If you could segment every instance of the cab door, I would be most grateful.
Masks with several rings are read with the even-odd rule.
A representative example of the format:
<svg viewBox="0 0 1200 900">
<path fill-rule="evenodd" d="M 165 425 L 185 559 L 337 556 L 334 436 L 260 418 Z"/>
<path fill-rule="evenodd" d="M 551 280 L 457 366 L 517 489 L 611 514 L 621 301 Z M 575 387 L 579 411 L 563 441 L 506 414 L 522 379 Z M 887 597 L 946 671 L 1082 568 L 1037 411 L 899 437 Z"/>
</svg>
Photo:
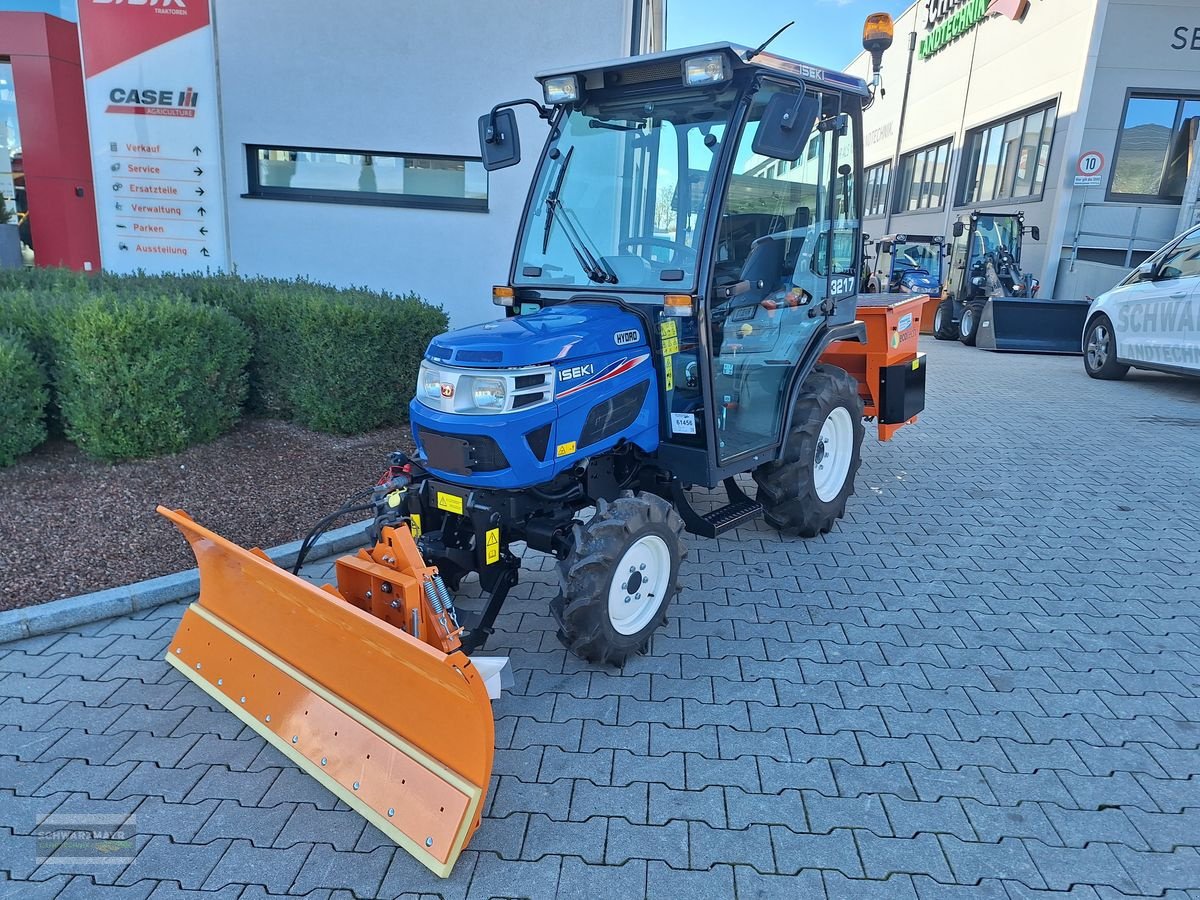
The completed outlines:
<svg viewBox="0 0 1200 900">
<path fill-rule="evenodd" d="M 752 146 L 767 104 L 776 93 L 795 89 L 767 84 L 755 95 L 734 154 L 730 176 L 721 202 L 711 281 L 707 290 L 713 409 L 717 463 L 723 467 L 740 457 L 774 446 L 778 442 L 792 375 L 815 334 L 826 321 L 852 320 L 860 250 L 853 158 L 855 147 L 848 116 L 841 116 L 838 94 L 820 94 L 822 114 L 806 145 L 795 160 L 779 159 L 756 154 Z"/>
</svg>

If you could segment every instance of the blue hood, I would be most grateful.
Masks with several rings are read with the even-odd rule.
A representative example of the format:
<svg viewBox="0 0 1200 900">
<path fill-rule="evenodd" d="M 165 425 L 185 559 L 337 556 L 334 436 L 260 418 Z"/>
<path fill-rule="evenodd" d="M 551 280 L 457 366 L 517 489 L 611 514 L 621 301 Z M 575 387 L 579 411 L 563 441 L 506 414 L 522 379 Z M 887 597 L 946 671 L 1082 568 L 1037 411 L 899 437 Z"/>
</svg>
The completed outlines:
<svg viewBox="0 0 1200 900">
<path fill-rule="evenodd" d="M 438 336 L 429 345 L 425 358 L 442 363 L 470 367 L 518 367 L 544 364 L 567 359 L 584 358 L 612 351 L 620 346 L 646 343 L 644 329 L 639 318 L 613 304 L 580 302 L 545 308 L 527 315 L 516 316 L 452 331 Z"/>
<path fill-rule="evenodd" d="M 914 291 L 931 291 L 940 289 L 938 278 L 930 274 L 917 272 L 910 272 L 904 274 L 901 279 L 901 284 L 907 286 Z"/>
</svg>

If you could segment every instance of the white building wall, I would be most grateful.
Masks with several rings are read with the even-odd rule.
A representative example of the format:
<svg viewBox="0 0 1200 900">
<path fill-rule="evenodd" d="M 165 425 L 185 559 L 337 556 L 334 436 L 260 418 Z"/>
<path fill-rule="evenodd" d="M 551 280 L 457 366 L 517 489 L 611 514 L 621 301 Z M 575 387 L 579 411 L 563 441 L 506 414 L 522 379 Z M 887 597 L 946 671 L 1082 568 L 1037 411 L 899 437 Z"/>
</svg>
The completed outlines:
<svg viewBox="0 0 1200 900">
<path fill-rule="evenodd" d="M 954 220 L 976 208 L 1003 211 L 1025 210 L 1027 224 L 1041 227 L 1041 242 L 1026 241 L 1023 267 L 1043 280 L 1044 295 L 1050 295 L 1065 228 L 1065 211 L 1074 164 L 1082 137 L 1081 101 L 1090 72 L 1089 54 L 1105 0 L 1032 0 L 1026 16 L 1019 22 L 998 16 L 987 19 L 926 60 L 914 53 L 911 83 L 900 154 L 952 137 L 951 168 L 943 205 L 935 210 L 893 213 L 889 227 L 884 217 L 868 217 L 864 227 L 871 235 L 905 231 L 948 235 Z M 1058 100 L 1057 121 L 1043 195 L 977 204 L 957 204 L 965 134 L 970 130 L 1050 100 Z M 897 18 L 895 43 L 885 57 L 885 94 L 864 115 L 865 164 L 869 166 L 895 156 L 910 32 L 916 32 L 918 42 L 929 33 L 925 1 L 920 0 Z M 865 56 L 859 56 L 847 71 L 863 75 L 868 68 Z"/>
<path fill-rule="evenodd" d="M 1114 202 L 1106 199 L 1128 91 L 1194 92 L 1200 98 L 1200 47 L 1192 48 L 1193 29 L 1200 28 L 1200 0 L 1106 0 L 1107 9 L 1096 47 L 1097 60 L 1079 151 L 1099 151 L 1107 161 L 1101 186 L 1074 188 L 1066 215 L 1065 246 L 1074 245 L 1078 234 L 1079 247 L 1124 250 L 1129 247 L 1129 236 L 1134 236 L 1133 249 L 1142 251 L 1155 249 L 1176 234 L 1180 209 L 1178 203 Z M 1068 252 L 1060 264 L 1059 285 L 1071 295 L 1094 294 L 1107 290 L 1125 271 L 1124 267 L 1072 261 Z M 1176 32 L 1183 28 L 1188 40 L 1180 41 Z"/>
<path fill-rule="evenodd" d="M 303 276 L 342 285 L 364 285 L 396 292 L 414 291 L 446 308 L 456 326 L 492 317 L 490 285 L 507 279 L 517 224 L 546 129 L 528 107 L 518 112 L 524 160 L 519 166 L 490 174 L 488 213 L 302 202 L 247 198 L 247 144 L 478 156 L 477 118 L 497 102 L 527 96 L 541 98 L 532 73 L 559 65 L 625 56 L 630 53 L 633 0 L 594 0 L 585 6 L 540 0 L 512 1 L 463 0 L 434 7 L 365 0 L 340 5 L 314 0 L 215 0 L 215 15 L 231 252 L 233 266 L 244 275 Z"/>
</svg>

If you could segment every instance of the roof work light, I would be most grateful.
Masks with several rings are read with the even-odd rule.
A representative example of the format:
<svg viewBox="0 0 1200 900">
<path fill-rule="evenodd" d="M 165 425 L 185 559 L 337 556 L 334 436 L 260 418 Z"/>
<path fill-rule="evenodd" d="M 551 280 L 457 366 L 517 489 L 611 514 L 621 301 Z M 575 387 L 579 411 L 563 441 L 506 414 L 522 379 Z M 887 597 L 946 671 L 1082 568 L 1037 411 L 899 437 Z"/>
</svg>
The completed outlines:
<svg viewBox="0 0 1200 900">
<path fill-rule="evenodd" d="M 730 66 L 725 54 L 719 52 L 688 58 L 683 61 L 683 81 L 688 86 L 718 83 L 728 80 L 730 76 Z"/>
<path fill-rule="evenodd" d="M 547 104 L 552 105 L 576 102 L 580 97 L 580 88 L 578 76 L 573 74 L 548 77 L 543 82 L 544 99 Z"/>
</svg>

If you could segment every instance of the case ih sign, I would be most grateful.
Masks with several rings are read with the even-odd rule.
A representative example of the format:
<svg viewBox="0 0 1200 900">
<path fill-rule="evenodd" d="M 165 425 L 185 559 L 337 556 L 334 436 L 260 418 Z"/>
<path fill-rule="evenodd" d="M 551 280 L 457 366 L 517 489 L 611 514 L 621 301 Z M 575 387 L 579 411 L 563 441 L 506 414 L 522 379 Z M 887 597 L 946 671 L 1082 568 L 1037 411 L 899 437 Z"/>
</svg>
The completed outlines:
<svg viewBox="0 0 1200 900">
<path fill-rule="evenodd" d="M 1030 0 L 928 0 L 927 27 L 932 30 L 920 41 L 919 52 L 921 59 L 927 59 L 992 15 L 1002 15 L 1013 20 L 1022 20 L 1028 8 Z"/>
</svg>

